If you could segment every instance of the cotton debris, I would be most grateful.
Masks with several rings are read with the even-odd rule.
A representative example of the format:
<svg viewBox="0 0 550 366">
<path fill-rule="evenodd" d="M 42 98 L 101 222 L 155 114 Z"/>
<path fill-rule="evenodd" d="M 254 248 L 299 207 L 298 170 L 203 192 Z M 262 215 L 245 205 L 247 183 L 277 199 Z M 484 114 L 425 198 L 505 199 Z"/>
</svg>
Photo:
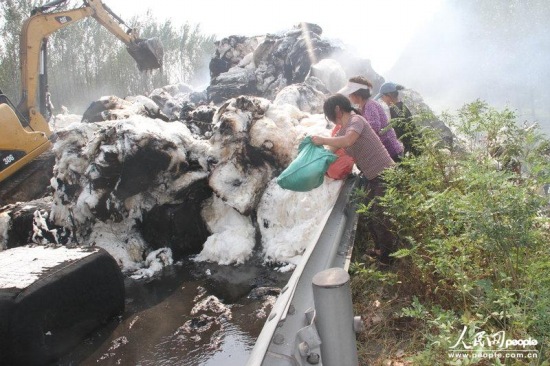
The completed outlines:
<svg viewBox="0 0 550 366">
<path fill-rule="evenodd" d="M 322 218 L 330 211 L 342 183 L 327 178 L 324 185 L 311 192 L 301 193 L 282 190 L 275 182 L 275 177 L 296 157 L 298 144 L 308 134 L 330 135 L 330 127 L 322 116 L 304 112 L 289 104 L 273 104 L 269 100 L 257 97 L 242 96 L 229 100 L 218 108 L 213 116 L 211 137 L 192 134 L 184 123 L 163 121 L 136 114 L 120 120 L 89 123 L 69 123 L 57 131 L 57 140 L 53 148 L 57 158 L 51 185 L 54 190 L 51 212 L 46 215 L 39 213 L 35 220 L 36 227 L 55 236 L 46 219 L 71 230 L 77 244 L 103 247 L 116 259 L 123 270 L 138 278 L 148 277 L 174 261 L 170 248 L 151 250 L 139 229 L 139 224 L 145 213 L 158 205 L 183 203 L 182 192 L 196 181 L 207 180 L 213 195 L 202 203 L 202 217 L 210 234 L 199 253 L 192 258 L 197 261 L 215 262 L 224 265 L 237 265 L 249 260 L 254 253 L 254 248 L 259 247 L 266 263 L 280 263 L 290 269 L 297 264 L 302 253 L 313 240 Z M 0 238 L 6 235 L 9 220 L 3 217 Z M 34 238 L 39 242 L 45 242 L 38 234 Z M 262 243 L 255 243 L 259 233 Z"/>
</svg>

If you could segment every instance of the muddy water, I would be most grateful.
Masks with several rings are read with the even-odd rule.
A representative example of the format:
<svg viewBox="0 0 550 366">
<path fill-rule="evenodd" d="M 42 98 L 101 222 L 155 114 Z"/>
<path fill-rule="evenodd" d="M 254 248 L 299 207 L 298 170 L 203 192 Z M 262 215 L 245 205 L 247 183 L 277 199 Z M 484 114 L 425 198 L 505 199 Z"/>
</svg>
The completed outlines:
<svg viewBox="0 0 550 366">
<path fill-rule="evenodd" d="M 61 359 L 56 365 L 182 365 L 186 366 L 199 365 L 244 365 L 277 295 L 277 290 L 285 285 L 291 273 L 282 274 L 253 261 L 241 266 L 220 266 L 213 264 L 198 264 L 187 260 L 164 270 L 158 277 L 146 281 L 126 280 L 126 309 L 123 315 L 94 333 L 72 352 Z"/>
</svg>

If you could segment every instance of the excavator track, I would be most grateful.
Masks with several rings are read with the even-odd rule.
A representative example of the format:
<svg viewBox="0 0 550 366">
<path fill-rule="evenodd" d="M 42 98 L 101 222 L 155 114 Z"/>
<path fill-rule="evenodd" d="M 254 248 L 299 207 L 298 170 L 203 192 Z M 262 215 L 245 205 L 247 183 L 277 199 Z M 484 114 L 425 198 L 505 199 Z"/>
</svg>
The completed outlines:
<svg viewBox="0 0 550 366">
<path fill-rule="evenodd" d="M 40 198 L 50 193 L 50 180 L 53 175 L 53 167 L 55 163 L 55 154 L 50 150 L 48 150 L 18 171 L 0 183 L 0 207 L 4 206 L 11 203 L 21 202 L 25 202 Z"/>
</svg>

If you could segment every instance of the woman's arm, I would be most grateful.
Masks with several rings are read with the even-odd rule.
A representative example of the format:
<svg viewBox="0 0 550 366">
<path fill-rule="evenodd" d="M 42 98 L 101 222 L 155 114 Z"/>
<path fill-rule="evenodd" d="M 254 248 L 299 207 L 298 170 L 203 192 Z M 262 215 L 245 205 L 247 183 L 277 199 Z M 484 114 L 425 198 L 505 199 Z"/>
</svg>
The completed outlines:
<svg viewBox="0 0 550 366">
<path fill-rule="evenodd" d="M 346 148 L 354 144 L 360 135 L 356 131 L 350 130 L 344 136 L 330 137 L 312 136 L 312 142 L 316 145 L 327 145 L 336 149 L 341 148 Z"/>
</svg>

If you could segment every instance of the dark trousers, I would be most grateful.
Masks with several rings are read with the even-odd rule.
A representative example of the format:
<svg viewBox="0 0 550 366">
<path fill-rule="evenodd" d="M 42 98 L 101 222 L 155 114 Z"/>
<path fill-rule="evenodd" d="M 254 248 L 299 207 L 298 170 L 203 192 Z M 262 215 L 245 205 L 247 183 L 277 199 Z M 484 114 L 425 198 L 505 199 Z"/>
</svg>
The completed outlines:
<svg viewBox="0 0 550 366">
<path fill-rule="evenodd" d="M 391 258 L 388 255 L 396 250 L 397 241 L 395 236 L 391 230 L 390 222 L 384 214 L 383 208 L 380 204 L 379 200 L 385 193 L 385 185 L 383 181 L 380 177 L 377 177 L 366 181 L 365 189 L 367 193 L 365 205 L 370 205 L 369 210 L 368 229 L 375 244 L 375 249 L 380 250 L 381 254 L 379 260 L 383 263 L 389 263 Z"/>
</svg>

